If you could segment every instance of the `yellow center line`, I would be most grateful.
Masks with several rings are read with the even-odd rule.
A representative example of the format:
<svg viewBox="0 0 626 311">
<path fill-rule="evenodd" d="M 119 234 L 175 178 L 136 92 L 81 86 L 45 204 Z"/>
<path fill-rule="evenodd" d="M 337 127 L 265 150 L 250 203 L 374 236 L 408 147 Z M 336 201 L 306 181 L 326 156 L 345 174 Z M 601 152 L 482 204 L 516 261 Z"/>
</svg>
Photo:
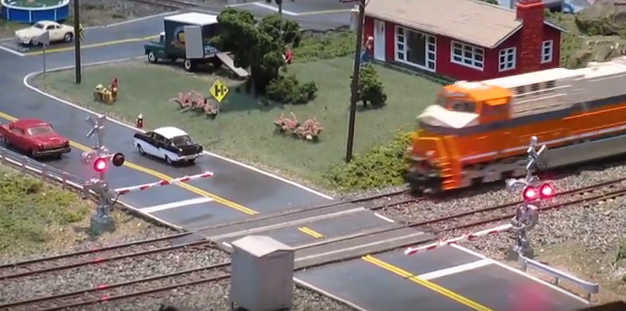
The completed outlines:
<svg viewBox="0 0 626 311">
<path fill-rule="evenodd" d="M 158 35 L 154 35 L 150 36 L 137 38 L 132 38 L 116 40 L 108 41 L 86 45 L 82 45 L 80 49 L 100 47 L 120 44 L 145 41 L 157 38 L 160 36 Z M 59 52 L 70 51 L 74 50 L 74 46 L 69 47 L 55 48 L 50 49 L 46 49 L 46 53 L 54 53 Z M 39 55 L 43 54 L 43 51 L 38 51 L 34 52 L 22 53 L 27 56 Z"/>
<path fill-rule="evenodd" d="M 249 215 L 255 215 L 259 213 L 256 211 L 218 196 L 186 183 L 178 183 L 176 185 L 204 197 L 208 197 L 219 203 Z M 132 169 L 151 175 L 160 179 L 170 181 L 175 178 L 171 177 L 151 169 L 135 164 L 129 162 L 125 162 L 124 165 Z M 73 141 L 69 141 L 71 145 L 83 151 L 90 151 L 93 149 Z M 14 121 L 18 119 L 0 111 L 0 117 L 1 117 L 10 121 Z"/>
<path fill-rule="evenodd" d="M 370 255 L 362 256 L 362 259 L 370 263 L 400 276 L 423 286 L 449 298 L 478 311 L 495 311 L 479 303 L 469 299 L 454 292 L 429 281 L 422 279 L 415 275 L 398 267 L 392 265 Z"/>
<path fill-rule="evenodd" d="M 301 227 L 297 229 L 304 233 L 314 237 L 315 238 L 322 238 L 323 236 L 323 235 L 309 228 L 305 227 Z"/>
</svg>

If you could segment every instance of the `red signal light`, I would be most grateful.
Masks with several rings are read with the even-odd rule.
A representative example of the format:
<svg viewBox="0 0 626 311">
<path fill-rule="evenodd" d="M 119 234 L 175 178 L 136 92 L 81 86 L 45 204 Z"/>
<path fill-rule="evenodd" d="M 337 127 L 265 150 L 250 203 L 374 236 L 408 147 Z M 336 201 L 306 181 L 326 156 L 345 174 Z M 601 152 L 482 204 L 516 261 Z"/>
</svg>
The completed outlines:
<svg viewBox="0 0 626 311">
<path fill-rule="evenodd" d="M 553 186 L 551 184 L 547 183 L 545 184 L 543 184 L 540 188 L 540 194 L 542 198 L 549 198 L 555 195 L 555 190 Z"/>
<path fill-rule="evenodd" d="M 536 200 L 539 196 L 539 193 L 535 187 L 531 186 L 528 186 L 524 188 L 523 193 L 523 199 L 526 201 L 532 201 Z"/>
<path fill-rule="evenodd" d="M 554 187 L 550 183 L 546 183 L 537 188 L 533 186 L 529 186 L 525 187 L 522 194 L 525 201 L 534 201 L 540 198 L 545 199 L 550 198 L 554 196 L 556 191 Z"/>
<path fill-rule="evenodd" d="M 101 173 L 105 171 L 107 167 L 107 160 L 104 158 L 99 158 L 94 161 L 94 165 L 93 166 L 95 171 Z"/>
</svg>

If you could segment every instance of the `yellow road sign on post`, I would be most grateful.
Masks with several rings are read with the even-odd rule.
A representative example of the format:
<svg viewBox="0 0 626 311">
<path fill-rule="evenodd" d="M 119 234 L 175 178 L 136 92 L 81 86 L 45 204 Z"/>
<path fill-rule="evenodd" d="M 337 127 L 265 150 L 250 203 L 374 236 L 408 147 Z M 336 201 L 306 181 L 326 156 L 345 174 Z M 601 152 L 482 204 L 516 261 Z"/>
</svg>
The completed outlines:
<svg viewBox="0 0 626 311">
<path fill-rule="evenodd" d="M 82 26 L 82 24 L 79 24 L 78 35 L 78 39 L 82 41 L 83 37 L 83 33 L 84 29 Z"/>
<path fill-rule="evenodd" d="M 212 86 L 210 90 L 211 95 L 219 102 L 221 103 L 221 102 L 226 96 L 229 90 L 225 84 L 219 80 L 216 80 Z"/>
</svg>

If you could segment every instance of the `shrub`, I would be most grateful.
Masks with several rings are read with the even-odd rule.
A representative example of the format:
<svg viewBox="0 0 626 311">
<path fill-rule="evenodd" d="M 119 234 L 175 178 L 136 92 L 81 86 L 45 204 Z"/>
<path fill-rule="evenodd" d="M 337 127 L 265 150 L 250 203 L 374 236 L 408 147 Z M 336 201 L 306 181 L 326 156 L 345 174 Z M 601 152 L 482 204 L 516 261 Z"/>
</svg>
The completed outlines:
<svg viewBox="0 0 626 311">
<path fill-rule="evenodd" d="M 367 108 L 369 103 L 374 108 L 378 108 L 382 107 L 386 104 L 387 96 L 384 90 L 382 83 L 379 78 L 375 69 L 371 64 L 366 64 L 361 67 L 359 74 L 359 100 L 362 102 L 363 106 Z"/>
<path fill-rule="evenodd" d="M 305 104 L 314 98 L 318 89 L 315 82 L 308 82 L 301 85 L 295 76 L 296 75 L 290 75 L 286 76 L 281 76 L 278 78 L 271 81 L 266 89 L 268 98 L 271 100 L 284 104 Z"/>
<path fill-rule="evenodd" d="M 326 34 L 312 33 L 304 35 L 300 46 L 293 49 L 293 61 L 298 63 L 316 61 L 326 59 L 330 59 L 354 54 L 356 36 L 353 31 L 335 31 Z"/>
<path fill-rule="evenodd" d="M 342 191 L 348 191 L 361 190 L 391 186 L 403 184 L 408 167 L 409 162 L 407 157 L 406 148 L 410 143 L 410 133 L 404 133 L 397 136 L 387 144 L 373 148 L 364 154 L 357 154 L 351 162 L 334 168 L 329 175 L 331 182 Z"/>
</svg>

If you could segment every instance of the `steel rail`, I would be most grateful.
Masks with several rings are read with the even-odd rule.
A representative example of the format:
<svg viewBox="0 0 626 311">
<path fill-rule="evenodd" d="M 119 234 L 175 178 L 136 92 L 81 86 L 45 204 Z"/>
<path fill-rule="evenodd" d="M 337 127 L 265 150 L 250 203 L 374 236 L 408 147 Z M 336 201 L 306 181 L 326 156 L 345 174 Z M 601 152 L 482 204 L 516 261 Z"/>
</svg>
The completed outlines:
<svg viewBox="0 0 626 311">
<path fill-rule="evenodd" d="M 452 215 L 431 220 L 412 223 L 408 226 L 415 227 L 419 227 L 459 219 L 481 213 L 511 208 L 523 203 L 523 201 L 516 201 L 518 202 L 509 203 L 480 209 L 466 212 L 459 213 Z M 626 195 L 626 188 L 625 188 L 604 193 L 553 204 L 548 204 L 544 206 L 540 205 L 538 207 L 539 212 L 578 204 L 588 202 L 598 201 Z M 436 234 L 475 227 L 494 222 L 510 219 L 516 216 L 516 212 L 512 211 L 499 216 L 491 217 L 463 224 L 453 226 L 449 228 L 437 229 L 431 231 Z M 613 180 L 562 192 L 557 194 L 558 196 L 575 195 L 583 195 L 594 190 L 598 190 L 618 184 L 626 180 L 626 178 L 621 178 Z"/>
<path fill-rule="evenodd" d="M 170 246 L 149 250 L 102 258 L 98 258 L 87 261 L 80 261 L 63 265 L 55 266 L 47 268 L 33 270 L 0 276 L 0 280 L 5 280 L 23 277 L 38 274 L 48 273 L 51 272 L 65 270 L 89 265 L 115 261 L 123 259 L 131 258 L 148 255 L 170 251 L 187 247 L 193 247 L 207 244 L 208 245 L 214 245 L 214 243 L 208 240 L 201 240 L 188 243 Z"/>
<path fill-rule="evenodd" d="M 149 239 L 141 240 L 125 243 L 117 244 L 109 246 L 81 251 L 61 254 L 59 255 L 38 258 L 24 261 L 4 264 L 0 266 L 0 270 L 10 268 L 18 268 L 32 264 L 68 258 L 85 255 L 101 253 L 107 251 L 128 247 L 141 245 L 172 239 L 184 237 L 193 234 L 190 232 L 184 232 L 182 233 Z"/>
<path fill-rule="evenodd" d="M 230 266 L 230 262 L 217 264 L 160 275 L 139 279 L 112 284 L 105 284 L 94 287 L 77 290 L 70 292 L 43 297 L 36 298 L 0 305 L 0 310 L 5 309 L 45 302 L 49 302 L 54 300 L 72 298 L 81 299 L 81 297 L 75 297 L 82 295 L 129 286 L 144 283 L 190 274 L 207 270 L 226 268 Z M 114 296 L 103 296 L 99 298 L 81 301 L 73 303 L 61 305 L 46 309 L 37 309 L 38 311 L 49 310 L 60 310 L 65 308 L 76 307 L 97 302 L 109 300 Z M 137 295 L 137 292 L 122 295 L 117 299 L 130 297 L 132 295 Z M 152 292 L 159 289 L 164 290 L 168 290 L 161 286 L 156 288 L 142 291 L 141 292 L 151 291 Z M 208 282 L 213 280 L 217 277 L 203 278 L 202 281 Z M 216 276 L 221 279 L 225 274 Z"/>
<path fill-rule="evenodd" d="M 409 193 L 409 190 L 403 189 L 367 196 L 360 198 L 351 199 L 332 202 L 317 205 L 303 206 L 287 210 L 283 210 L 278 212 L 243 218 L 231 221 L 195 229 L 196 232 L 213 230 L 247 223 L 279 217 L 300 214 L 316 210 L 326 209 L 348 204 L 355 204 L 380 199 L 386 197 L 395 196 L 400 194 Z M 386 207 L 384 205 L 378 209 Z"/>
</svg>

